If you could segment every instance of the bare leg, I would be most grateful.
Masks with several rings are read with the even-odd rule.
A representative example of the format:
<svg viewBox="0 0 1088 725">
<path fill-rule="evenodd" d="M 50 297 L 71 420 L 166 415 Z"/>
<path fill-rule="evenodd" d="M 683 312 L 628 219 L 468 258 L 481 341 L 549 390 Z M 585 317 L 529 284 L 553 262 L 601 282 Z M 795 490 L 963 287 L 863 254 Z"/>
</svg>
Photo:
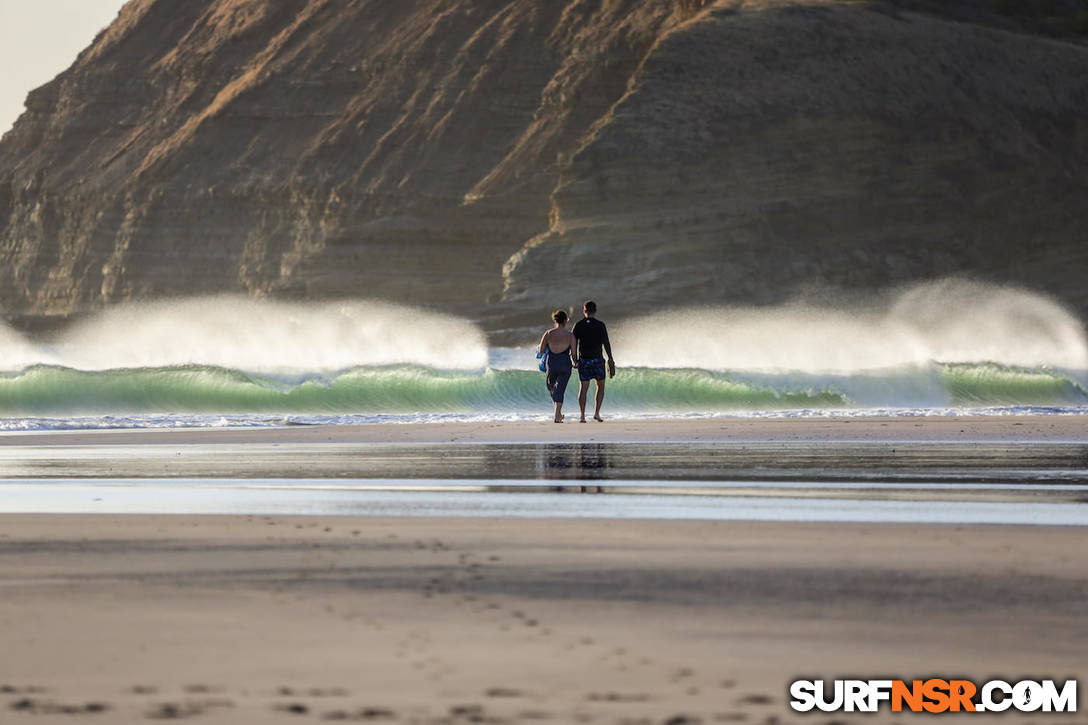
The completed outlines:
<svg viewBox="0 0 1088 725">
<path fill-rule="evenodd" d="M 562 403 L 556 402 L 554 404 L 554 422 L 559 423 L 563 422 L 564 418 L 562 411 Z"/>
<path fill-rule="evenodd" d="M 585 410 L 587 399 L 589 385 L 589 381 L 580 381 L 579 386 L 580 384 L 578 398 L 580 410 L 580 422 L 586 422 L 585 415 Z"/>
<path fill-rule="evenodd" d="M 596 380 L 596 394 L 594 419 L 599 422 L 603 422 L 603 419 L 600 415 L 600 411 L 604 398 L 605 379 Z"/>
</svg>

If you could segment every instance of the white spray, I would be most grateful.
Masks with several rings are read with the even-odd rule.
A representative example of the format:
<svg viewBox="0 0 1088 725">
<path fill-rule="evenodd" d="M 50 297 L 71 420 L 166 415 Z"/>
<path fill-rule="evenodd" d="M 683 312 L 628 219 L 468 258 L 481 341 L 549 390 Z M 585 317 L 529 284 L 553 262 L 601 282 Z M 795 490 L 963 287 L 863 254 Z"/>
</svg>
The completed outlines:
<svg viewBox="0 0 1088 725">
<path fill-rule="evenodd" d="M 1044 296 L 1026 290 L 954 279 L 915 285 L 868 309 L 837 309 L 800 305 L 765 308 L 719 307 L 668 311 L 619 324 L 612 336 L 618 359 L 625 365 L 719 370 L 800 371 L 815 373 L 845 373 L 931 363 L 992 363 L 1029 368 L 1046 367 L 1077 371 L 1088 371 L 1088 344 L 1082 324 L 1058 304 Z"/>
<path fill-rule="evenodd" d="M 1088 371 L 1088 343 L 1082 323 L 1049 298 L 1026 290 L 955 280 L 918 284 L 865 309 L 790 305 L 773 308 L 718 307 L 667 311 L 614 326 L 612 337 L 621 365 L 660 368 L 699 368 L 711 370 L 847 373 L 937 362 L 992 363 L 1029 368 L 1044 367 Z M 354 300 L 311 304 L 253 300 L 233 295 L 118 305 L 68 329 L 51 347 L 36 346 L 0 324 L 0 369 L 16 371 L 38 363 L 89 370 L 205 364 L 253 372 L 283 373 L 332 371 L 370 365 L 411 364 L 441 369 L 479 370 L 487 366 L 488 353 L 485 334 L 468 320 L 384 302 Z"/>
<path fill-rule="evenodd" d="M 52 364 L 87 370 L 203 364 L 253 372 L 309 372 L 343 370 L 354 367 L 405 363 L 441 369 L 482 369 L 487 363 L 487 339 L 475 324 L 459 318 L 379 301 L 345 301 L 309 304 L 249 299 L 237 296 L 210 297 L 127 304 L 111 308 L 71 327 L 49 348 L 31 346 L 10 330 L 0 329 L 0 363 L 7 370 L 18 370 L 32 364 Z"/>
<path fill-rule="evenodd" d="M 31 344 L 17 332 L 0 322 L 0 369 L 11 371 L 17 371 L 43 361 L 43 357 L 48 357 L 42 350 Z"/>
</svg>

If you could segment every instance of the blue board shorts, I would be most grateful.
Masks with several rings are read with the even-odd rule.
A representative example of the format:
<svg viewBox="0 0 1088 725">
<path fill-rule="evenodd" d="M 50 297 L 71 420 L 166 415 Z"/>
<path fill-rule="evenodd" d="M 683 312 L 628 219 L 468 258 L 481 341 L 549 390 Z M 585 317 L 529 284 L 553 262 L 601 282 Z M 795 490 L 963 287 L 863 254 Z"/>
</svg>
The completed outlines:
<svg viewBox="0 0 1088 725">
<path fill-rule="evenodd" d="M 591 380 L 604 380 L 606 375 L 606 367 L 604 358 L 598 358 L 589 360 L 580 360 L 578 366 L 578 373 L 580 381 L 587 382 Z"/>
</svg>

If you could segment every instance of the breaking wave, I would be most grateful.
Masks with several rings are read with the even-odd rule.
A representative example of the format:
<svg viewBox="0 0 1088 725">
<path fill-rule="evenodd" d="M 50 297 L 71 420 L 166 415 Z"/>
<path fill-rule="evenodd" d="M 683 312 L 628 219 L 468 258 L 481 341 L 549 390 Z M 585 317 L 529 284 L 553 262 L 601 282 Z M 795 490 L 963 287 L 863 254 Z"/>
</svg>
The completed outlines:
<svg viewBox="0 0 1088 725">
<path fill-rule="evenodd" d="M 93 371 L 41 365 L 0 377 L 0 416 L 147 413 L 355 413 L 378 414 L 531 412 L 548 408 L 542 374 L 528 370 L 447 371 L 417 366 L 361 367 L 330 375 L 278 376 L 200 365 Z M 756 373 L 677 369 L 624 368 L 608 385 L 608 409 L 617 413 L 690 412 L 707 413 L 752 410 L 870 407 L 996 406 L 1013 405 L 1072 406 L 1088 404 L 1088 393 L 1080 382 L 1063 373 L 985 365 L 956 364 L 871 372 L 861 375 L 817 375 L 802 373 Z M 572 381 L 567 397 L 573 400 L 578 384 Z"/>
<path fill-rule="evenodd" d="M 223 415 L 404 416 L 415 421 L 452 414 L 500 419 L 547 412 L 550 406 L 528 344 L 520 351 L 488 349 L 484 334 L 471 321 L 383 302 L 346 301 L 313 305 L 214 297 L 116 307 L 74 326 L 47 344 L 35 343 L 0 325 L 0 419 L 0 428 L 18 428 L 35 416 L 74 417 Z M 673 311 L 616 325 L 612 334 L 621 372 L 608 383 L 608 413 L 635 416 L 647 414 L 710 415 L 767 411 L 1041 407 L 1088 410 L 1088 349 L 1082 324 L 1055 303 L 1028 291 L 946 280 L 913 287 L 863 308 L 784 307 L 772 309 L 705 308 Z M 568 389 L 568 400 L 577 395 L 576 379 Z"/>
</svg>

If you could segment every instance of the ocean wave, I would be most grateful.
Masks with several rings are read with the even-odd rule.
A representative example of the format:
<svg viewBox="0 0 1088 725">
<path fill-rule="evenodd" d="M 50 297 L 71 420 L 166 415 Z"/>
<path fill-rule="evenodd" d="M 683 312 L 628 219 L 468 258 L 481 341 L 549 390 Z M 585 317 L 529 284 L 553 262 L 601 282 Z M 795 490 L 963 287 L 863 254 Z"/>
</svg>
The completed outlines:
<svg viewBox="0 0 1088 725">
<path fill-rule="evenodd" d="M 272 375 L 206 365 L 192 365 L 88 371 L 59 366 L 37 365 L 0 377 L 0 416 L 73 416 L 82 415 L 263 413 L 389 415 L 469 414 L 490 415 L 531 413 L 549 407 L 542 375 L 536 371 L 485 368 L 479 371 L 442 370 L 416 365 L 358 367 L 335 373 Z M 607 382 L 607 406 L 614 413 L 714 414 L 720 412 L 822 409 L 1017 406 L 1078 406 L 1088 404 L 1086 388 L 1074 374 L 1046 369 L 1026 369 L 990 364 L 932 364 L 850 374 L 816 374 L 805 372 L 764 373 L 691 369 L 622 368 L 616 378 Z M 577 392 L 576 376 L 567 389 L 568 402 L 573 402 Z"/>
</svg>

